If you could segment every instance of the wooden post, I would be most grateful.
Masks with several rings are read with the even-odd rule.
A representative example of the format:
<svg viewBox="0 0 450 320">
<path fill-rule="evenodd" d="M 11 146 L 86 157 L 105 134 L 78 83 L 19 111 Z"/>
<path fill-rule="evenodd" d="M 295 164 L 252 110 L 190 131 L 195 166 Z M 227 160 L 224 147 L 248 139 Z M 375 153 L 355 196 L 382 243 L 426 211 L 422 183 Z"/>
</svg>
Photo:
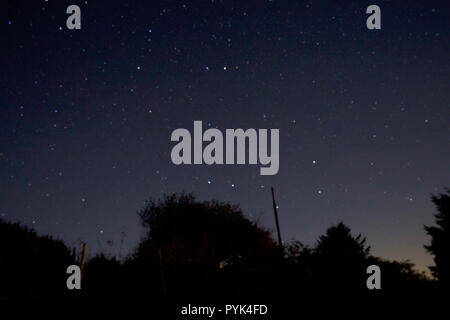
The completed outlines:
<svg viewBox="0 0 450 320">
<path fill-rule="evenodd" d="M 277 228 L 278 242 L 280 249 L 284 248 L 283 247 L 280 230 L 278 216 L 277 210 L 277 206 L 275 200 L 274 189 L 275 188 L 271 187 L 272 196 L 274 213 L 275 217 L 276 227 Z"/>
<path fill-rule="evenodd" d="M 82 277 L 85 264 L 86 259 L 87 243 L 84 243 L 83 245 L 81 261 L 80 270 L 80 274 L 81 272 L 80 276 Z"/>
</svg>

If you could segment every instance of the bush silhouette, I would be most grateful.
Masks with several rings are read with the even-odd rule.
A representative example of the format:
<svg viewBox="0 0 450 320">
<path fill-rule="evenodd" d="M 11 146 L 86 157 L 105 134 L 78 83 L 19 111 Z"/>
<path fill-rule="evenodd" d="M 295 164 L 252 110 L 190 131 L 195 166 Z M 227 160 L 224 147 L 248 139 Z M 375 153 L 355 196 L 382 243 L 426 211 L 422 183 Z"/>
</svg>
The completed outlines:
<svg viewBox="0 0 450 320">
<path fill-rule="evenodd" d="M 48 236 L 39 236 L 32 230 L 17 223 L 11 223 L 0 220 L 0 296 L 23 298 L 33 298 L 45 296 L 62 296 L 66 291 L 66 270 L 69 265 L 73 263 L 70 253 L 70 251 L 62 241 L 55 240 Z"/>
<path fill-rule="evenodd" d="M 158 201 L 149 200 L 138 214 L 141 219 L 142 224 L 146 229 L 146 236 L 140 243 L 129 264 L 136 272 L 142 272 L 142 266 L 146 265 L 148 270 L 153 270 L 153 277 L 144 274 L 145 282 L 159 288 L 166 287 L 170 293 L 188 294 L 203 293 L 208 291 L 225 292 L 232 289 L 231 283 L 240 283 L 239 276 L 238 269 L 268 266 L 281 259 L 279 250 L 269 232 L 259 227 L 244 216 L 239 206 L 217 201 L 198 202 L 192 194 L 171 194 Z M 232 281 L 225 278 L 233 272 Z M 159 281 L 154 275 L 160 276 Z"/>
<path fill-rule="evenodd" d="M 142 256 L 147 250 L 162 248 L 165 264 L 194 264 L 200 266 L 217 268 L 223 260 L 233 255 L 239 255 L 246 264 L 263 264 L 269 262 L 271 257 L 276 254 L 276 246 L 269 232 L 259 227 L 245 217 L 238 206 L 216 201 L 197 202 L 192 194 L 173 195 L 166 196 L 162 201 L 156 202 L 151 199 L 139 213 L 143 225 L 148 229 L 147 238 L 141 243 L 137 252 L 138 256 Z"/>
<path fill-rule="evenodd" d="M 149 200 L 138 213 L 146 232 L 135 251 L 122 262 L 113 257 L 107 257 L 101 254 L 87 261 L 82 280 L 82 291 L 69 293 L 66 287 L 66 266 L 74 263 L 69 250 L 63 242 L 47 237 L 38 236 L 34 231 L 20 225 L 0 221 L 0 298 L 68 297 L 72 299 L 89 298 L 119 298 L 142 299 L 148 301 L 157 301 L 161 298 L 194 297 L 263 297 L 267 298 L 288 297 L 350 297 L 354 298 L 365 297 L 370 294 L 366 287 L 366 267 L 374 263 L 382 269 L 383 297 L 431 297 L 434 293 L 434 283 L 415 271 L 411 263 L 384 260 L 370 255 L 370 248 L 362 235 L 353 236 L 349 227 L 342 222 L 328 228 L 325 234 L 320 236 L 315 246 L 309 247 L 297 241 L 292 242 L 284 247 L 284 257 L 268 231 L 246 218 L 239 206 L 217 201 L 197 201 L 192 194 L 171 194 L 160 200 Z M 433 242 L 426 248 L 435 255 L 436 266 L 433 270 L 441 283 L 445 284 L 448 278 L 448 265 L 449 195 L 433 196 L 439 212 L 436 216 L 438 227 L 425 227 Z"/>
</svg>

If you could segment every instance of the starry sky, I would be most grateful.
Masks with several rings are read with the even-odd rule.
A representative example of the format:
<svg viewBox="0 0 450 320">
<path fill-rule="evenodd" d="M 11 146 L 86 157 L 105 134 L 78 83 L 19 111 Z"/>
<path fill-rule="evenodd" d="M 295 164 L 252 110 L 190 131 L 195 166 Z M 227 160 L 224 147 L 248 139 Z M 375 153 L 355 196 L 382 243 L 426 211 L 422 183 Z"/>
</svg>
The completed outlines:
<svg viewBox="0 0 450 320">
<path fill-rule="evenodd" d="M 149 197 L 160 198 L 166 193 L 190 191 L 201 200 L 217 199 L 240 204 L 247 216 L 274 231 L 270 186 L 275 186 L 283 241 L 295 239 L 310 245 L 331 225 L 343 220 L 355 232 L 365 235 L 374 255 L 390 259 L 411 259 L 422 271 L 433 262 L 422 246 L 429 241 L 422 225 L 432 223 L 434 210 L 429 194 L 442 191 L 450 183 L 450 126 L 449 1 L 294 1 L 280 0 L 218 1 L 107 1 L 5 0 L 0 13 L 1 52 L 0 95 L 0 216 L 7 221 L 19 221 L 34 228 L 41 234 L 50 234 L 73 246 L 86 240 L 92 254 L 99 252 L 128 254 L 144 233 L 136 213 Z M 204 127 L 280 129 L 280 170 L 276 176 L 260 176 L 259 165 L 173 165 L 170 158 L 172 130 L 186 128 L 193 132 L 193 120 L 202 120 Z M 382 30 L 366 29 L 366 8 L 372 4 L 380 5 Z M 66 8 L 73 3 L 81 7 L 81 30 L 68 30 Z"/>
</svg>

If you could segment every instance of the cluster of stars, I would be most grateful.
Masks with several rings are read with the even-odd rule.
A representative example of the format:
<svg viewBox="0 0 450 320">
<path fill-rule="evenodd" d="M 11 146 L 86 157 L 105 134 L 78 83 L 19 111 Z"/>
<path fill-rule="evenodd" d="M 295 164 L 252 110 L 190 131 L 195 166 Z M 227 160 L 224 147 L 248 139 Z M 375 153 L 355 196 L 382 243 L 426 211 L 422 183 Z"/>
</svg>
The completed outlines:
<svg viewBox="0 0 450 320">
<path fill-rule="evenodd" d="M 3 71 L 5 81 L 0 131 L 2 142 L 0 147 L 1 215 L 16 218 L 28 214 L 27 221 L 45 227 L 41 215 L 51 216 L 59 227 L 47 231 L 57 233 L 62 226 L 73 238 L 77 232 L 108 234 L 119 224 L 133 225 L 131 234 L 137 234 L 135 206 L 148 197 L 185 190 L 203 199 L 213 198 L 240 203 L 247 211 L 271 212 L 270 185 L 276 187 L 283 210 L 280 214 L 283 232 L 289 237 L 301 237 L 323 231 L 308 229 L 325 215 L 350 221 L 353 226 L 370 229 L 352 210 L 373 210 L 365 207 L 374 196 L 381 205 L 372 206 L 379 222 L 407 208 L 420 221 L 422 212 L 411 210 L 412 205 L 426 206 L 419 194 L 427 194 L 445 182 L 445 165 L 441 159 L 448 157 L 448 148 L 434 149 L 435 141 L 448 141 L 448 94 L 444 88 L 448 41 L 435 19 L 442 19 L 441 9 L 433 8 L 420 12 L 413 23 L 405 14 L 386 26 L 387 31 L 373 35 L 354 23 L 365 15 L 361 5 L 350 5 L 355 8 L 323 16 L 319 9 L 334 3 L 265 2 L 253 7 L 241 1 L 228 11 L 215 8 L 226 4 L 217 0 L 196 8 L 194 4 L 159 4 L 150 8 L 137 8 L 131 4 L 104 7 L 94 2 L 82 8 L 82 30 L 72 32 L 54 22 L 64 20 L 47 1 L 31 4 L 41 15 L 27 15 L 34 10 L 17 10 L 26 15 L 19 20 L 11 13 L 3 23 L 10 37 L 2 50 L 9 59 Z M 208 127 L 280 128 L 280 174 L 271 178 L 254 177 L 252 166 L 231 170 L 202 166 L 191 169 L 172 166 L 170 160 L 170 131 L 201 119 Z M 72 230 L 70 221 L 86 220 L 86 230 Z M 410 231 L 405 231 L 405 237 L 417 237 Z M 8 201 L 19 194 L 20 202 Z"/>
</svg>

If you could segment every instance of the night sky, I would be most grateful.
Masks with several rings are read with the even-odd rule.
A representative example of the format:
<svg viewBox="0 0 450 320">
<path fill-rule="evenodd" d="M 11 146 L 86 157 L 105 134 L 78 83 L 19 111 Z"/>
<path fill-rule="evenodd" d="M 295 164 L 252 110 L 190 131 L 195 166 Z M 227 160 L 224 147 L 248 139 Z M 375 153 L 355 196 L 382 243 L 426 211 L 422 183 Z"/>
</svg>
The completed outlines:
<svg viewBox="0 0 450 320">
<path fill-rule="evenodd" d="M 312 245 L 329 226 L 342 220 L 356 232 L 366 236 L 374 254 L 389 259 L 411 259 L 422 271 L 433 262 L 422 246 L 429 242 L 422 224 L 432 224 L 435 210 L 430 200 L 431 193 L 441 192 L 450 183 L 450 38 L 449 5 L 448 1 L 244 1 L 37 1 L 3 1 L 0 13 L 1 51 L 0 96 L 0 217 L 8 221 L 19 221 L 32 227 L 41 234 L 50 234 L 73 246 L 86 240 L 92 254 L 100 251 L 118 253 L 123 239 L 122 255 L 129 253 L 143 234 L 136 213 L 149 197 L 160 198 L 166 193 L 190 191 L 201 200 L 215 199 L 240 204 L 246 215 L 275 231 L 270 189 L 274 185 L 278 204 L 283 241 L 294 239 Z M 193 132 L 193 120 L 202 120 L 204 128 L 280 129 L 280 170 L 276 176 L 260 176 L 259 165 L 174 165 L 171 161 L 171 132 L 180 127 Z M 372 4 L 380 5 L 382 30 L 368 30 L 366 8 Z M 81 7 L 81 30 L 68 30 L 66 8 L 73 3 Z"/>
</svg>

